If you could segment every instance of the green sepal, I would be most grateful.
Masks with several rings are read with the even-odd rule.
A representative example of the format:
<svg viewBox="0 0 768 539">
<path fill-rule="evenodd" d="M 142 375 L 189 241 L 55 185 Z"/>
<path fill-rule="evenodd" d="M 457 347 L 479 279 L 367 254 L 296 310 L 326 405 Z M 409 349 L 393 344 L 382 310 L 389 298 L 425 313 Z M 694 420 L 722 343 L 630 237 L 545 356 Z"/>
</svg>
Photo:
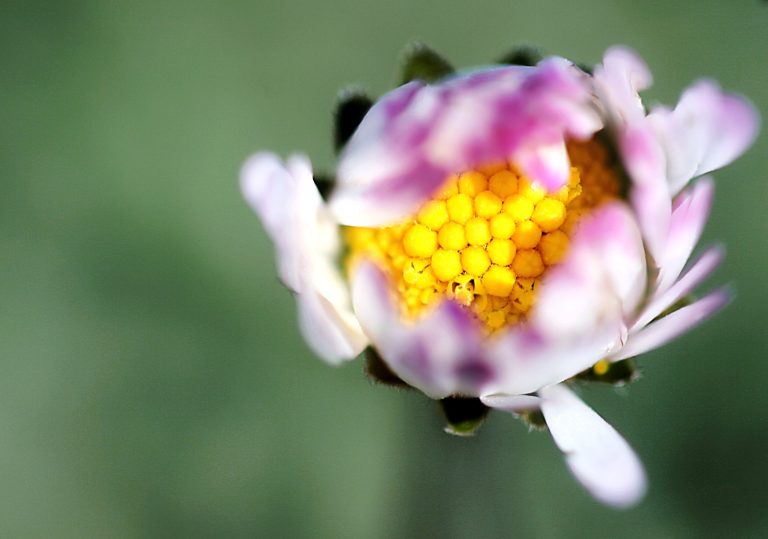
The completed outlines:
<svg viewBox="0 0 768 539">
<path fill-rule="evenodd" d="M 341 151 L 358 127 L 366 114 L 372 106 L 373 102 L 361 89 L 349 88 L 341 91 L 337 99 L 334 112 L 334 148 L 337 153 Z"/>
<path fill-rule="evenodd" d="M 535 430 L 542 431 L 547 429 L 547 424 L 543 414 L 540 410 L 532 410 L 528 411 L 522 411 L 517 414 L 518 418 L 526 424 L 530 430 Z"/>
<path fill-rule="evenodd" d="M 335 178 L 328 174 L 315 172 L 313 176 L 314 183 L 320 194 L 323 199 L 327 200 L 329 196 L 335 185 Z"/>
<path fill-rule="evenodd" d="M 414 42 L 407 47 L 403 55 L 401 75 L 398 85 L 402 85 L 415 80 L 419 80 L 428 83 L 434 82 L 455 72 L 454 67 L 443 57 L 433 49 L 427 45 L 421 42 Z"/>
<path fill-rule="evenodd" d="M 442 410 L 447 423 L 445 430 L 448 433 L 459 436 L 473 436 L 488 416 L 490 409 L 481 402 L 479 398 L 465 397 L 448 397 L 439 401 Z"/>
<path fill-rule="evenodd" d="M 499 64 L 528 66 L 534 66 L 539 63 L 543 57 L 541 49 L 531 45 L 521 45 L 515 47 L 502 56 L 497 62 Z"/>
<path fill-rule="evenodd" d="M 575 378 L 581 380 L 595 382 L 607 383 L 613 385 L 624 385 L 634 381 L 640 376 L 633 359 L 627 359 L 613 363 L 610 363 L 606 372 L 602 374 L 597 374 L 593 368 L 588 369 L 578 374 Z"/>
<path fill-rule="evenodd" d="M 368 377 L 375 382 L 390 386 L 402 388 L 412 389 L 411 386 L 397 376 L 388 366 L 374 348 L 369 346 L 364 350 L 365 364 L 365 372 Z"/>
</svg>

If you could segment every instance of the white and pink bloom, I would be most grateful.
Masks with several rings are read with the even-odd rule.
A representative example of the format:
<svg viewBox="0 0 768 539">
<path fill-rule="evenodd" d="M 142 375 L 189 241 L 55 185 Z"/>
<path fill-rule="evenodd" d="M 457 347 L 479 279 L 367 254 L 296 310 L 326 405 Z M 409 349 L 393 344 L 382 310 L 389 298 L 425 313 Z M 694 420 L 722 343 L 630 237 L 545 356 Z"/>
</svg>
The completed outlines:
<svg viewBox="0 0 768 539">
<path fill-rule="evenodd" d="M 622 508 L 636 503 L 646 490 L 643 467 L 625 440 L 569 389 L 569 382 L 584 372 L 604 373 L 614 364 L 666 344 L 720 309 L 729 298 L 723 289 L 681 306 L 681 301 L 718 266 L 723 253 L 715 246 L 687 264 L 707 220 L 713 194 L 712 179 L 701 176 L 734 160 L 750 146 L 758 130 L 758 114 L 744 98 L 723 92 L 713 81 L 700 81 L 684 92 L 676 108 L 655 107 L 648 113 L 637 93 L 650 85 L 651 75 L 642 60 L 629 49 L 613 47 L 590 75 L 562 58 L 548 58 L 533 66 L 496 66 L 453 75 L 431 84 L 414 80 L 383 96 L 368 112 L 341 153 L 334 190 L 326 203 L 316 188 L 308 159 L 295 155 L 284 163 L 271 153 L 255 154 L 242 168 L 242 189 L 276 246 L 280 278 L 296 295 L 302 332 L 312 348 L 331 364 L 353 359 L 370 345 L 398 378 L 432 398 L 473 397 L 489 407 L 517 414 L 539 411 L 574 475 L 599 501 Z"/>
</svg>

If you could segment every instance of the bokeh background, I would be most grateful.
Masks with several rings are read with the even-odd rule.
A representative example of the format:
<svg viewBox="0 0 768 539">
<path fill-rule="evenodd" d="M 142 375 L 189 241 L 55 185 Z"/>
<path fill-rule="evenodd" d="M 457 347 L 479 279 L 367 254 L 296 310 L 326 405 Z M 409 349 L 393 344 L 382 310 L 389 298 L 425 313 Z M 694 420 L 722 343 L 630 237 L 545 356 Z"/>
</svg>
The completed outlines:
<svg viewBox="0 0 768 539">
<path fill-rule="evenodd" d="M 292 299 L 275 278 L 271 244 L 238 193 L 239 164 L 254 150 L 305 151 L 319 168 L 332 169 L 330 109 L 338 88 L 354 82 L 379 95 L 394 83 L 398 56 L 405 42 L 421 37 L 461 66 L 487 63 L 517 43 L 531 43 L 581 62 L 596 63 L 607 46 L 620 42 L 636 48 L 651 65 L 657 80 L 647 99 L 672 103 L 687 84 L 705 74 L 746 95 L 768 116 L 768 5 L 757 0 L 598 1 L 500 0 L 483 2 L 135 0 L 5 1 L 0 6 L 0 534 L 8 538 L 269 537 L 383 538 L 388 537 L 768 537 L 768 351 L 766 266 L 768 141 L 765 132 L 745 158 L 718 174 L 718 195 L 703 243 L 725 242 L 729 256 L 712 283 L 732 282 L 739 296 L 727 311 L 695 332 L 641 359 L 643 378 L 626 389 L 586 388 L 582 395 L 632 443 L 647 465 L 651 488 L 643 504 L 623 513 L 599 506 L 571 478 L 547 433 L 533 433 L 507 415 L 494 415 L 475 439 L 446 436 L 435 404 L 416 394 L 373 385 L 363 377 L 360 361 L 334 370 L 313 357 L 298 335 Z"/>
</svg>

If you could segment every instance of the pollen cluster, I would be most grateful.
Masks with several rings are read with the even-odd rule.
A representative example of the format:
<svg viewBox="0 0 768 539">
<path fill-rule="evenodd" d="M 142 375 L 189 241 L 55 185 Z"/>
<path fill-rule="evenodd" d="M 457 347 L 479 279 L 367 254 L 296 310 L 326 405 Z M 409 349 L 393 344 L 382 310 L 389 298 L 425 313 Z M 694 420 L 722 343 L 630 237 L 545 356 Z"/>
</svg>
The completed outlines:
<svg viewBox="0 0 768 539">
<path fill-rule="evenodd" d="M 404 314 L 415 317 L 441 298 L 447 298 L 469 308 L 490 332 L 522 320 L 535 303 L 536 291 L 547 268 L 561 262 L 568 249 L 570 239 L 580 218 L 601 203 L 618 196 L 619 184 L 616 174 L 608 163 L 605 149 L 598 141 L 568 144 L 572 166 L 569 181 L 559 191 L 549 193 L 521 173 L 514 164 L 500 164 L 467 171 L 449 177 L 434 198 L 426 202 L 412 218 L 394 226 L 383 228 L 346 228 L 345 233 L 349 249 L 348 266 L 361 256 L 373 259 L 389 271 L 401 297 Z"/>
</svg>

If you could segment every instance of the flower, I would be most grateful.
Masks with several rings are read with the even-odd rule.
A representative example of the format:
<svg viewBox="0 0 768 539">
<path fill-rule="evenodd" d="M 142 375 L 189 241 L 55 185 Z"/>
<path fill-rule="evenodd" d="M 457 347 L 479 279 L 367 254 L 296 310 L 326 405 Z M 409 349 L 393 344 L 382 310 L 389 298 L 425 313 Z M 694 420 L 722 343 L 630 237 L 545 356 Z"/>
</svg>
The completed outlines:
<svg viewBox="0 0 768 539">
<path fill-rule="evenodd" d="M 644 495 L 646 482 L 642 464 L 624 439 L 569 388 L 576 379 L 627 381 L 633 377 L 630 359 L 680 336 L 725 305 L 729 294 L 723 288 L 692 302 L 686 298 L 719 265 L 722 249 L 711 247 L 684 270 L 706 222 L 713 195 L 713 181 L 704 175 L 732 161 L 750 146 L 758 130 L 758 114 L 745 98 L 725 93 L 713 81 L 701 80 L 686 90 L 675 108 L 656 107 L 647 112 L 638 94 L 652 83 L 648 68 L 632 50 L 612 47 L 591 74 L 562 58 L 551 57 L 529 66 L 503 65 L 446 75 L 447 64 L 436 62 L 438 81 L 412 80 L 383 96 L 364 114 L 341 152 L 334 189 L 327 202 L 319 194 L 308 159 L 297 155 L 284 162 L 271 153 L 256 153 L 242 168 L 242 190 L 276 244 L 280 278 L 296 296 L 301 329 L 312 349 L 332 364 L 355 358 L 368 346 L 396 379 L 443 403 L 450 422 L 455 403 L 467 401 L 484 413 L 489 408 L 544 422 L 574 475 L 599 501 L 618 507 L 632 506 Z M 420 61 L 433 53 L 419 48 Z"/>
</svg>

